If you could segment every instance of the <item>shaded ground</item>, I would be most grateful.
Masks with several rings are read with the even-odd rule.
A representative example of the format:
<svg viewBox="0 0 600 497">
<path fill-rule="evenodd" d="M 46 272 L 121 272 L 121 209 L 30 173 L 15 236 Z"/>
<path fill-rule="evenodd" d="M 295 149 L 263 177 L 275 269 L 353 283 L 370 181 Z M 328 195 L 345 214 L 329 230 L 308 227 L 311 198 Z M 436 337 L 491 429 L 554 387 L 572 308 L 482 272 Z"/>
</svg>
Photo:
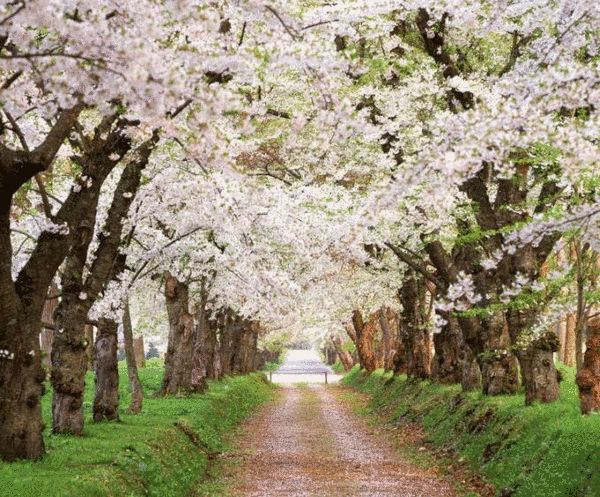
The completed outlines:
<svg viewBox="0 0 600 497">
<path fill-rule="evenodd" d="M 343 388 L 338 386 L 307 385 L 284 385 L 276 400 L 248 422 L 232 457 L 239 465 L 229 479 L 230 495 L 238 497 L 280 496 L 375 497 L 443 497 L 455 495 L 452 487 L 432 471 L 417 467 L 399 456 L 392 443 L 370 428 L 362 418 L 354 414 L 340 398 Z"/>
</svg>

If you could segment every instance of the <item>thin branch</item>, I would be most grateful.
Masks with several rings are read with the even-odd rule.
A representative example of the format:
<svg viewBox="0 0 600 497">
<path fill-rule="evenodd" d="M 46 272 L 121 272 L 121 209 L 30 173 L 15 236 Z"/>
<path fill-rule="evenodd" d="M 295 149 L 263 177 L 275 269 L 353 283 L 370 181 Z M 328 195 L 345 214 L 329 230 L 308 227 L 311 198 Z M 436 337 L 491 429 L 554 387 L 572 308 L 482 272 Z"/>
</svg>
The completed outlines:
<svg viewBox="0 0 600 497">
<path fill-rule="evenodd" d="M 274 8 L 268 5 L 264 7 L 266 8 L 265 9 L 272 13 L 279 21 L 286 31 L 291 38 L 295 41 L 299 40 L 301 37 L 293 31 Z"/>
<path fill-rule="evenodd" d="M 443 287 L 443 284 L 421 264 L 413 260 L 413 259 L 403 252 L 403 249 L 392 244 L 393 243 L 385 242 L 385 244 L 400 260 L 419 273 L 431 282 L 438 287 Z"/>
<path fill-rule="evenodd" d="M 238 45 L 239 48 L 243 43 L 245 35 L 247 25 L 247 21 L 246 20 L 243 24 L 242 29 L 239 40 Z"/>
<path fill-rule="evenodd" d="M 12 74 L 0 87 L 0 91 L 8 89 L 23 73 L 23 72 L 24 71 L 20 70 Z"/>
<path fill-rule="evenodd" d="M 333 19 L 331 20 L 319 21 L 305 26 L 299 29 L 302 31 L 306 30 L 323 25 L 339 22 L 339 19 Z"/>
</svg>

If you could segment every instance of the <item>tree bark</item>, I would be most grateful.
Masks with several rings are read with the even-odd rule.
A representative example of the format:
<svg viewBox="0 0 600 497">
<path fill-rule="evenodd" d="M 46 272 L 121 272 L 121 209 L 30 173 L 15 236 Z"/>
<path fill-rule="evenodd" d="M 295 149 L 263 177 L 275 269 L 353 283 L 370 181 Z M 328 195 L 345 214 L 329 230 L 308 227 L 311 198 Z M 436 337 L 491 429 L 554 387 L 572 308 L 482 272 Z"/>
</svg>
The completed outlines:
<svg viewBox="0 0 600 497">
<path fill-rule="evenodd" d="M 481 390 L 482 388 L 482 376 L 480 367 L 476 357 L 469 346 L 465 343 L 462 355 L 463 373 L 462 371 L 461 382 L 462 390 L 466 392 L 470 391 Z"/>
<path fill-rule="evenodd" d="M 379 323 L 382 331 L 383 351 L 383 367 L 385 371 L 394 371 L 394 359 L 396 352 L 396 344 L 398 321 L 396 313 L 387 307 L 379 313 Z"/>
<path fill-rule="evenodd" d="M 339 335 L 332 335 L 331 340 L 339 358 L 346 372 L 350 371 L 354 365 L 354 362 L 350 353 L 343 348 L 344 343 L 342 339 Z"/>
<path fill-rule="evenodd" d="M 145 353 L 144 340 L 143 336 L 133 338 L 133 346 L 136 364 L 138 369 L 145 367 Z"/>
<path fill-rule="evenodd" d="M 440 332 L 433 335 L 434 349 L 435 351 L 432 364 L 432 378 L 436 381 L 443 384 L 453 384 L 462 383 L 465 366 L 463 361 L 464 349 L 467 346 L 463 339 L 462 333 L 456 318 L 447 313 L 443 313 L 441 317 L 447 322 Z"/>
<path fill-rule="evenodd" d="M 34 150 L 13 150 L 0 145 L 0 262 L 0 313 L 3 319 L 0 323 L 0 349 L 8 351 L 9 358 L 14 353 L 12 362 L 0 360 L 0 457 L 9 460 L 20 458 L 35 459 L 44 454 L 40 400 L 43 390 L 44 373 L 41 367 L 39 343 L 39 335 L 46 294 L 57 269 L 63 261 L 71 245 L 80 217 L 94 202 L 101 184 L 109 171 L 95 164 L 84 165 L 80 183 L 87 174 L 95 180 L 80 192 L 71 191 L 56 214 L 51 219 L 55 224 L 67 228 L 59 232 L 43 231 L 39 237 L 32 253 L 14 281 L 11 272 L 12 250 L 10 238 L 10 208 L 14 193 L 32 177 L 48 168 L 74 125 L 83 106 L 79 105 L 61 112 L 56 122 L 42 143 Z M 122 135 L 117 141 L 127 141 Z M 109 123 L 113 123 L 113 118 L 106 118 Z"/>
<path fill-rule="evenodd" d="M 42 436 L 43 427 L 40 400 L 44 392 L 45 374 L 41 365 L 38 335 L 41 323 L 32 316 L 28 319 L 20 312 L 18 301 L 14 300 L 15 304 L 14 311 L 9 313 L 6 304 L 9 300 L 4 293 L 1 297 L 1 312 L 5 333 L 0 334 L 0 348 L 3 352 L 0 358 L 0 455 L 3 460 L 10 461 L 23 458 L 28 459 L 37 459 L 44 454 L 44 442 Z M 2 265 L 9 260 L 0 258 Z M 6 292 L 6 288 L 0 288 L 0 293 Z"/>
<path fill-rule="evenodd" d="M 576 360 L 577 337 L 576 328 L 576 316 L 573 314 L 568 314 L 566 320 L 566 328 L 565 341 L 564 354 L 563 361 L 566 366 L 571 367 L 575 367 L 577 363 Z"/>
<path fill-rule="evenodd" d="M 94 365 L 94 342 L 95 344 L 94 335 L 94 326 L 89 324 L 85 326 L 85 332 L 87 359 L 87 370 L 91 372 L 94 368 L 93 363 Z"/>
<path fill-rule="evenodd" d="M 206 347 L 207 361 L 207 377 L 211 379 L 219 379 L 222 375 L 222 371 L 220 359 L 220 347 L 218 339 L 218 322 L 216 318 L 212 319 L 209 317 L 207 327 Z"/>
<path fill-rule="evenodd" d="M 93 420 L 96 422 L 105 421 L 119 421 L 119 415 L 118 409 L 119 405 L 119 380 L 117 354 L 118 342 L 118 326 L 116 322 L 105 318 L 101 318 L 98 323 L 97 337 L 95 345 L 95 369 L 96 375 L 95 396 L 93 406 Z"/>
<path fill-rule="evenodd" d="M 486 348 L 479 358 L 482 377 L 482 389 L 484 394 L 491 395 L 513 394 L 517 392 L 519 386 L 517 358 L 510 351 L 511 343 L 504 312 L 500 311 L 494 313 L 483 321 L 483 328 L 485 335 Z"/>
<path fill-rule="evenodd" d="M 398 319 L 396 325 L 395 350 L 393 358 L 393 371 L 395 375 L 403 374 L 407 374 L 407 354 L 406 345 L 407 341 L 406 332 L 404 325 L 401 319 Z"/>
<path fill-rule="evenodd" d="M 51 364 L 51 357 L 54 329 L 54 314 L 59 303 L 58 297 L 54 297 L 59 293 L 56 284 L 53 282 L 48 291 L 44 305 L 41 320 L 42 318 L 42 328 L 40 336 L 41 357 L 43 366 L 50 370 Z"/>
<path fill-rule="evenodd" d="M 596 318 L 588 322 L 588 334 L 587 347 L 584 356 L 583 364 L 577 375 L 576 381 L 579 388 L 580 405 L 582 414 L 588 414 L 596 412 L 600 412 L 600 318 Z"/>
<path fill-rule="evenodd" d="M 519 363 L 521 367 L 521 374 L 526 398 L 525 402 L 528 406 L 535 401 L 539 401 L 545 403 L 553 402 L 558 399 L 560 392 L 558 377 L 558 373 L 554 366 L 554 354 L 558 349 L 558 336 L 553 332 L 548 332 L 547 334 L 533 341 L 525 350 L 518 353 Z"/>
<path fill-rule="evenodd" d="M 361 367 L 370 373 L 377 369 L 377 362 L 374 347 L 374 342 L 375 334 L 377 330 L 378 322 L 376 315 L 372 315 L 366 323 L 364 321 L 360 311 L 354 310 L 352 318 L 352 322 L 356 338 L 356 347 Z"/>
<path fill-rule="evenodd" d="M 123 326 L 124 346 L 126 358 L 128 375 L 131 393 L 131 401 L 127 412 L 134 414 L 138 414 L 142 411 L 143 397 L 143 392 L 140 380 L 139 381 L 137 358 L 135 352 L 134 346 L 133 329 L 131 317 L 129 301 L 125 301 L 123 317 Z"/>
<path fill-rule="evenodd" d="M 219 313 L 217 320 L 219 332 L 219 360 L 221 373 L 224 377 L 233 373 L 233 362 L 239 337 L 236 332 L 238 328 L 238 317 L 233 314 L 229 309 Z"/>
<path fill-rule="evenodd" d="M 559 348 L 558 337 L 554 331 L 550 330 L 540 337 L 530 341 L 524 349 L 520 349 L 516 352 L 521 370 L 521 377 L 526 396 L 527 406 L 535 401 L 546 403 L 552 402 L 558 399 L 560 390 L 559 385 L 559 375 L 554 363 L 554 354 Z M 530 330 L 536 321 L 536 312 L 533 308 L 523 310 L 509 310 L 507 316 L 512 342 L 516 344 L 522 339 L 522 335 Z"/>
<path fill-rule="evenodd" d="M 417 278 L 412 269 L 407 275 L 400 290 L 400 297 L 403 308 L 402 313 L 403 322 L 405 326 L 407 369 L 407 373 L 410 378 L 427 379 L 431 377 L 431 336 L 426 315 L 426 288 L 424 282 L 421 278 Z"/>
<path fill-rule="evenodd" d="M 179 281 L 169 273 L 165 273 L 165 293 L 169 325 L 169 334 L 167 351 L 165 357 L 164 376 L 161 391 L 162 395 L 176 394 L 181 391 L 191 390 L 191 377 L 193 348 L 194 326 L 193 316 L 189 313 L 189 297 L 187 285 Z"/>
<path fill-rule="evenodd" d="M 193 344 L 193 353 L 191 377 L 191 389 L 195 392 L 203 392 L 207 389 L 206 379 L 209 374 L 209 364 L 212 358 L 211 348 L 214 350 L 214 344 L 212 344 L 209 337 L 210 333 L 206 305 L 207 307 L 207 293 L 203 288 L 201 292 L 201 298 L 196 313 L 196 323 L 194 331 Z"/>
</svg>

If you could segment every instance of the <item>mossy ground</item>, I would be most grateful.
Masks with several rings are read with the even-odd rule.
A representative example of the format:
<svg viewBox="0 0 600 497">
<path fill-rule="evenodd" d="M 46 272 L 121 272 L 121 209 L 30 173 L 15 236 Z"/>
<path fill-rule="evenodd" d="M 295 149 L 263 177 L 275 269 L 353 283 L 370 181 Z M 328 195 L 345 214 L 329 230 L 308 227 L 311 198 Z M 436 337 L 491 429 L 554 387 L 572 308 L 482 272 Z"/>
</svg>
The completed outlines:
<svg viewBox="0 0 600 497">
<path fill-rule="evenodd" d="M 86 383 L 85 405 L 86 421 L 85 436 L 79 437 L 50 435 L 48 428 L 45 438 L 48 454 L 39 462 L 0 463 L 0 497 L 131 497 L 144 496 L 173 497 L 185 495 L 203 480 L 213 456 L 225 449 L 225 434 L 230 432 L 259 405 L 271 397 L 272 389 L 260 374 L 235 377 L 211 383 L 207 394 L 186 397 L 156 398 L 152 394 L 159 388 L 162 377 L 162 362 L 152 359 L 139 373 L 145 394 L 143 413 L 137 416 L 121 413 L 121 422 L 93 424 L 90 417 L 93 394 L 93 376 L 89 374 Z M 122 363 L 120 374 L 121 404 L 124 410 L 130 401 L 126 371 Z M 47 426 L 51 425 L 51 392 L 43 398 L 43 413 Z"/>
<path fill-rule="evenodd" d="M 372 396 L 370 407 L 377 412 L 384 413 L 391 422 L 419 422 L 423 425 L 429 441 L 439 447 L 451 448 L 497 487 L 498 491 L 514 497 L 600 497 L 600 415 L 584 417 L 580 415 L 577 391 L 572 370 L 562 368 L 563 378 L 560 401 L 551 404 L 524 406 L 524 395 L 485 397 L 478 393 L 462 394 L 459 386 L 443 386 L 427 382 L 412 382 L 401 376 L 392 379 L 380 370 L 369 376 L 355 368 L 345 378 L 344 383 Z"/>
</svg>

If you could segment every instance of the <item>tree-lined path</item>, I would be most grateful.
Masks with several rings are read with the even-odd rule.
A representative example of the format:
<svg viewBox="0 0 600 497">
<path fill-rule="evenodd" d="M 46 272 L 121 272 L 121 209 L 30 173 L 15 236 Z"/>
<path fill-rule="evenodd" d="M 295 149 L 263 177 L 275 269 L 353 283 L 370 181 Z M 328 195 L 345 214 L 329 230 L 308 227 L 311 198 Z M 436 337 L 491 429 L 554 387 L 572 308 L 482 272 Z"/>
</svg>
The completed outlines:
<svg viewBox="0 0 600 497">
<path fill-rule="evenodd" d="M 600 3 L 588 0 L 353 0 L 333 1 L 283 0 L 124 0 L 13 0 L 0 2 L 0 497 L 79 496 L 181 497 L 200 487 L 231 431 L 279 391 L 281 395 L 252 421 L 243 445 L 252 455 L 235 482 L 241 495 L 441 495 L 450 491 L 397 456 L 352 415 L 347 395 L 335 380 L 371 396 L 373 409 L 391 424 L 415 423 L 435 449 L 497 487 L 494 497 L 600 497 L 600 184 Z M 140 340 L 154 346 L 146 371 Z M 291 349 L 314 349 L 319 354 L 295 351 L 277 371 L 283 353 Z"/>
<path fill-rule="evenodd" d="M 275 401 L 246 423 L 234 456 L 241 464 L 233 473 L 230 495 L 247 497 L 280 496 L 310 497 L 315 496 L 342 497 L 346 496 L 379 497 L 455 496 L 451 486 L 441 480 L 432 472 L 418 467 L 399 456 L 389 441 L 369 427 L 363 419 L 359 418 L 341 398 L 343 386 L 311 383 L 295 385 L 289 384 L 282 386 Z M 292 365 L 301 366 L 299 358 L 305 356 L 313 369 L 324 369 L 324 365 L 314 361 L 309 353 L 292 351 L 282 369 Z"/>
</svg>

